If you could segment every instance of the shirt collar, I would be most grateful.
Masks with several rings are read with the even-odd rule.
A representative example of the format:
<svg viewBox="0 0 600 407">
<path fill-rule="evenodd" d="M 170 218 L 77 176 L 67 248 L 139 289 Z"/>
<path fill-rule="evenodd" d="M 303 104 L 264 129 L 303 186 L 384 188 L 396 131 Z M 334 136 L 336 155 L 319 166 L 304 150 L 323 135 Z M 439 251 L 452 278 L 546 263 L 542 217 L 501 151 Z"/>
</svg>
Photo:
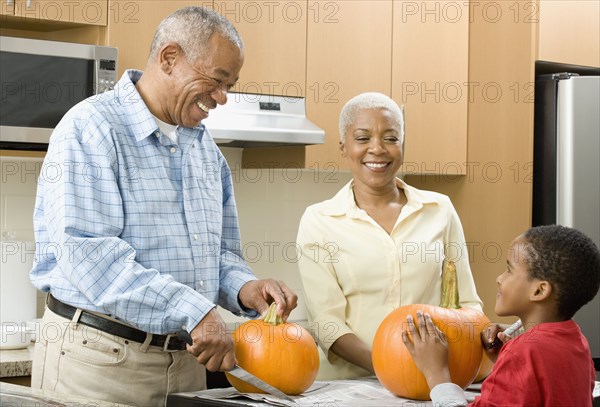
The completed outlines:
<svg viewBox="0 0 600 407">
<path fill-rule="evenodd" d="M 131 69 L 125 71 L 121 78 L 115 86 L 115 96 L 118 103 L 122 106 L 127 124 L 135 135 L 137 141 L 140 141 L 152 135 L 160 136 L 161 132 L 153 114 L 151 113 L 144 102 L 135 85 L 144 73 L 139 70 Z M 201 141 L 206 126 L 201 124 L 192 129 L 184 128 L 177 125 L 177 130 L 183 130 L 186 134 L 191 133 Z"/>
<path fill-rule="evenodd" d="M 346 215 L 354 217 L 359 209 L 355 202 L 353 190 L 353 180 L 349 181 L 334 197 L 329 200 L 324 202 L 320 209 L 320 214 L 331 216 L 339 216 Z M 431 195 L 409 185 L 400 179 L 396 177 L 396 183 L 399 188 L 403 189 L 407 198 L 407 202 L 406 206 L 417 209 L 421 208 L 424 204 L 438 203 Z"/>
</svg>

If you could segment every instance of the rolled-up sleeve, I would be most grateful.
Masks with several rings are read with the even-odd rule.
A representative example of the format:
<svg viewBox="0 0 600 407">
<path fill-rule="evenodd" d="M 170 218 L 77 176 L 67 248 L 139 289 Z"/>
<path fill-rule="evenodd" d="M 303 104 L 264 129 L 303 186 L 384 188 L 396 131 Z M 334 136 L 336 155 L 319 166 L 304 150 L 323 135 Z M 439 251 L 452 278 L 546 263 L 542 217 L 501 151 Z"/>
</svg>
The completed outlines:
<svg viewBox="0 0 600 407">
<path fill-rule="evenodd" d="M 309 208 L 304 214 L 300 222 L 297 243 L 301 253 L 299 261 L 299 270 L 305 294 L 306 307 L 315 337 L 321 348 L 327 352 L 331 346 L 339 337 L 354 332 L 346 325 L 346 317 L 347 301 L 339 285 L 334 266 L 337 260 L 334 248 L 337 242 L 326 242 L 327 233 L 321 230 L 321 225 L 314 211 Z"/>
</svg>

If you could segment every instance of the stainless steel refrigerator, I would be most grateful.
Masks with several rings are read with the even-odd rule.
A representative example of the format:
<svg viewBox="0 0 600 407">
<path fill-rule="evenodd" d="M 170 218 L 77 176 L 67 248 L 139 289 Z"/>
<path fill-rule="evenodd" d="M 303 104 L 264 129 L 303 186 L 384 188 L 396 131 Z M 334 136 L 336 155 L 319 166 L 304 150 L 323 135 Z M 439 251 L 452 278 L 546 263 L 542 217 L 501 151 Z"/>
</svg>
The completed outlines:
<svg viewBox="0 0 600 407">
<path fill-rule="evenodd" d="M 532 225 L 559 224 L 576 228 L 587 234 L 600 248 L 600 68 L 585 67 L 538 61 L 536 66 L 534 141 L 533 204 Z M 588 340 L 597 370 L 600 369 L 600 294 L 574 316 Z"/>
</svg>

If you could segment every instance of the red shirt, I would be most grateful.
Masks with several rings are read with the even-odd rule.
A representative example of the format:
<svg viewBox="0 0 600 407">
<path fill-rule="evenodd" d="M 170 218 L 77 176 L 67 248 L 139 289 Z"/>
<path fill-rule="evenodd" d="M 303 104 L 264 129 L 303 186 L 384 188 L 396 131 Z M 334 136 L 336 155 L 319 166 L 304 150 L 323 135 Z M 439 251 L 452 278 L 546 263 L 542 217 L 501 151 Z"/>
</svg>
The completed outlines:
<svg viewBox="0 0 600 407">
<path fill-rule="evenodd" d="M 482 384 L 481 393 L 470 406 L 512 406 L 583 407 L 592 406 L 592 395 L 595 379 L 595 371 L 588 343 L 577 324 L 572 320 L 560 322 L 540 324 L 506 343 L 501 350 L 491 374 Z"/>
</svg>

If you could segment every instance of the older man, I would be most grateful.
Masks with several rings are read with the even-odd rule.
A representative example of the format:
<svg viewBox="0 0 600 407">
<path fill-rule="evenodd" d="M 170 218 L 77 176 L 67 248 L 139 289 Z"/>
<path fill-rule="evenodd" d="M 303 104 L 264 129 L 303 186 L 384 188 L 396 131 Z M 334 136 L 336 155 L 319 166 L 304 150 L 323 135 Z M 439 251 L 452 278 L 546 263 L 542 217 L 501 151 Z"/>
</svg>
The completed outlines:
<svg viewBox="0 0 600 407">
<path fill-rule="evenodd" d="M 237 314 L 252 317 L 262 314 L 271 302 L 278 303 L 278 313 L 286 318 L 297 303 L 297 297 L 284 283 L 273 280 L 257 280 L 241 257 L 239 228 L 230 172 L 225 160 L 201 122 L 217 104 L 225 104 L 228 90 L 236 83 L 244 58 L 242 39 L 230 22 L 215 12 L 198 7 L 180 9 L 163 20 L 156 31 L 145 71 L 127 70 L 113 91 L 89 99 L 70 109 L 54 131 L 39 181 L 34 220 L 37 248 L 31 279 L 36 287 L 49 293 L 41 338 L 36 345 L 31 386 L 92 398 L 145 406 L 164 405 L 167 393 L 205 389 L 205 368 L 213 372 L 231 369 L 235 362 L 232 342 L 216 309 L 216 303 Z M 184 327 L 191 333 L 194 345 L 187 347 L 175 334 Z"/>
</svg>

